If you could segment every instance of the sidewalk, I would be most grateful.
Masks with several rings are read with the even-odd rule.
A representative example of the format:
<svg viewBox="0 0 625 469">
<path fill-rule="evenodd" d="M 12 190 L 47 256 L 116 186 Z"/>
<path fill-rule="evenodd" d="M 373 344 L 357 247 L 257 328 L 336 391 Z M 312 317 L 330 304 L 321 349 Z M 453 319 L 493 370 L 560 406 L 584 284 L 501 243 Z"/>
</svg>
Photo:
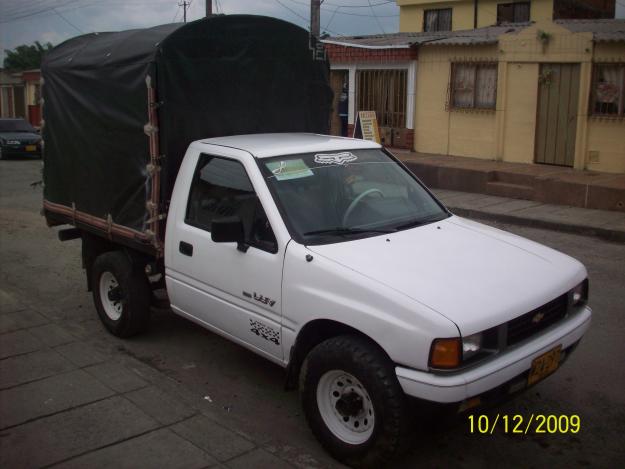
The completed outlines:
<svg viewBox="0 0 625 469">
<path fill-rule="evenodd" d="M 285 468 L 301 465 L 302 454 L 291 454 L 268 440 L 242 433 L 209 398 L 199 399 L 175 381 L 127 351 L 112 338 L 97 339 L 103 335 L 102 328 L 96 321 L 67 321 L 67 314 L 82 317 L 82 311 L 67 312 L 54 309 L 35 300 L 23 299 L 20 293 L 4 286 L 0 290 L 0 467 L 45 467 L 52 465 L 68 468 L 97 467 L 203 468 L 211 466 L 236 468 L 259 467 Z M 308 459 L 316 468 L 325 466 L 308 455 Z"/>
<path fill-rule="evenodd" d="M 535 201 L 440 189 L 432 189 L 433 193 L 455 214 L 466 217 L 491 220 L 520 225 L 537 227 L 579 234 L 597 236 L 611 241 L 625 242 L 625 213 L 621 212 L 589 209 L 552 204 L 547 204 Z"/>
<path fill-rule="evenodd" d="M 604 173 L 549 165 L 513 163 L 474 158 L 424 154 L 401 150 L 389 149 L 399 158 L 430 188 L 444 189 L 534 201 L 544 204 L 567 205 L 573 207 L 613 211 L 625 213 L 625 174 Z"/>
</svg>

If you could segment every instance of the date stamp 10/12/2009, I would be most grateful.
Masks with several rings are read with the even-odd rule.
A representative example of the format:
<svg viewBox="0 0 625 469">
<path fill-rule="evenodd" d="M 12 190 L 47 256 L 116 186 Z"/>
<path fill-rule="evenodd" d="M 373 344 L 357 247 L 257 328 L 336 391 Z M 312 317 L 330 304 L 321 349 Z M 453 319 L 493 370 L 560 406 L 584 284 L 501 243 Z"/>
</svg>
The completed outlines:
<svg viewBox="0 0 625 469">
<path fill-rule="evenodd" d="M 581 430 L 581 420 L 579 415 L 557 415 L 531 414 L 528 416 L 518 414 L 512 415 L 503 414 L 487 415 L 476 415 L 472 414 L 468 416 L 469 432 L 472 434 L 492 434 L 496 431 L 502 432 L 506 434 L 516 434 L 520 435 L 537 434 L 578 434 Z"/>
</svg>

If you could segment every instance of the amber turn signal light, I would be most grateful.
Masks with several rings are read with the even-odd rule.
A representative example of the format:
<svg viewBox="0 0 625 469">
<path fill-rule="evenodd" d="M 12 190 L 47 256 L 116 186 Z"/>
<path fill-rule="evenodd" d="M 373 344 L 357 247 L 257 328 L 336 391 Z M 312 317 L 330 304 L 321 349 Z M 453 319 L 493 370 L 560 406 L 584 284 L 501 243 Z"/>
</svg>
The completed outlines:
<svg viewBox="0 0 625 469">
<path fill-rule="evenodd" d="M 433 368 L 454 368 L 459 366 L 461 362 L 462 343 L 460 338 L 451 338 L 449 339 L 435 339 L 432 344 L 430 355 L 430 366 Z"/>
</svg>

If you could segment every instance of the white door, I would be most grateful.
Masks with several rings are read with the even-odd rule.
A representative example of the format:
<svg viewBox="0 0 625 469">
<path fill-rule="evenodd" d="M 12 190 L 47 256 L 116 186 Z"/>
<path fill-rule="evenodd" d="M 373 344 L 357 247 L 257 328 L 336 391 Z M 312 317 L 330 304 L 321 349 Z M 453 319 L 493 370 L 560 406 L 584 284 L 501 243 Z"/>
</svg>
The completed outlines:
<svg viewBox="0 0 625 469">
<path fill-rule="evenodd" d="M 184 213 L 180 213 L 180 205 L 175 214 L 175 229 L 168 225 L 167 236 L 167 285 L 171 303 L 174 310 L 277 361 L 283 361 L 281 341 L 281 294 L 283 250 L 279 249 L 273 231 L 242 163 L 234 159 L 201 154 L 196 166 Z M 215 218 L 238 216 L 243 223 L 249 248 L 244 252 L 237 248 L 236 243 L 214 243 L 211 238 L 211 223 Z"/>
</svg>

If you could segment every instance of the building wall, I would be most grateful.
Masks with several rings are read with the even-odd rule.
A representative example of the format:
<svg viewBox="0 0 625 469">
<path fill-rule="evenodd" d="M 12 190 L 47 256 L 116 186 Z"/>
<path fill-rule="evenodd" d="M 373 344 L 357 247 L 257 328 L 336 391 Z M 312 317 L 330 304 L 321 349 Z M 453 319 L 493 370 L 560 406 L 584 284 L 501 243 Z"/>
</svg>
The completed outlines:
<svg viewBox="0 0 625 469">
<path fill-rule="evenodd" d="M 549 21 L 538 23 L 518 33 L 500 36 L 498 46 L 424 46 L 420 48 L 416 84 L 414 149 L 419 152 L 473 157 L 522 163 L 533 163 L 536 132 L 540 63 L 574 63 L 580 65 L 574 168 L 625 173 L 625 118 L 615 119 L 598 118 L 588 115 L 593 62 L 614 62 L 625 63 L 625 43 L 594 44 L 590 33 L 575 34 Z M 495 111 L 457 111 L 447 109 L 451 62 L 485 60 L 498 62 L 497 102 Z M 545 45 L 538 38 L 539 32 L 547 33 L 550 41 Z"/>
<path fill-rule="evenodd" d="M 425 10 L 436 9 L 452 8 L 452 30 L 464 30 L 473 28 L 473 5 L 472 1 L 461 1 L 424 3 L 417 5 L 408 5 L 404 6 L 398 1 L 398 5 L 400 5 L 400 32 L 419 32 L 423 31 L 423 19 Z"/>
<path fill-rule="evenodd" d="M 505 119 L 503 119 L 503 137 L 502 160 L 511 162 L 526 163 L 532 163 L 534 158 L 534 151 L 538 94 L 538 85 L 539 63 L 522 63 L 503 63 L 501 67 L 506 67 L 506 71 L 502 75 L 506 75 L 507 81 L 505 88 L 502 92 L 502 97 L 505 93 Z"/>
<path fill-rule="evenodd" d="M 497 61 L 497 46 L 493 46 L 467 47 L 430 46 L 421 48 L 417 70 L 417 85 L 415 115 L 415 150 L 426 153 L 458 155 L 489 159 L 494 159 L 496 155 L 496 110 L 448 110 L 448 92 L 451 69 L 451 63 L 455 61 Z"/>
<path fill-rule="evenodd" d="M 590 116 L 587 121 L 587 132 L 585 160 L 586 167 L 593 170 L 625 173 L 625 119 L 613 119 L 599 118 Z M 595 46 L 594 61 L 603 63 L 612 62 L 625 63 L 625 44 L 604 44 L 600 43 Z M 599 161 L 591 161 L 597 157 Z"/>
<path fill-rule="evenodd" d="M 490 26 L 496 24 L 497 20 L 497 5 L 500 4 L 513 3 L 512 1 L 506 0 L 478 0 L 478 27 Z M 539 21 L 552 19 L 553 13 L 553 0 L 532 0 L 530 6 L 530 21 Z M 468 2 L 471 4 L 474 2 L 470 1 Z"/>
<path fill-rule="evenodd" d="M 384 69 L 403 69 L 407 70 L 406 93 L 406 127 L 402 129 L 397 128 L 393 129 L 396 135 L 393 140 L 395 146 L 399 148 L 411 149 L 413 147 L 414 95 L 417 58 L 417 49 L 408 47 L 386 48 L 371 48 L 347 46 L 325 42 L 326 52 L 330 62 L 332 72 L 339 71 L 348 73 L 348 137 L 353 135 L 356 112 L 357 91 L 356 86 L 356 75 L 359 70 Z M 401 136 L 399 140 L 396 136 Z"/>
<path fill-rule="evenodd" d="M 423 32 L 423 15 L 425 10 L 432 9 L 452 8 L 452 30 L 459 30 L 474 29 L 474 0 L 444 1 L 438 2 L 434 1 L 404 0 L 396 0 L 400 8 L 400 32 Z M 477 24 L 479 28 L 496 24 L 498 4 L 512 3 L 512 0 L 478 0 L 478 11 Z M 553 13 L 553 0 L 532 0 L 530 8 L 530 21 L 538 21 L 552 19 Z"/>
</svg>

